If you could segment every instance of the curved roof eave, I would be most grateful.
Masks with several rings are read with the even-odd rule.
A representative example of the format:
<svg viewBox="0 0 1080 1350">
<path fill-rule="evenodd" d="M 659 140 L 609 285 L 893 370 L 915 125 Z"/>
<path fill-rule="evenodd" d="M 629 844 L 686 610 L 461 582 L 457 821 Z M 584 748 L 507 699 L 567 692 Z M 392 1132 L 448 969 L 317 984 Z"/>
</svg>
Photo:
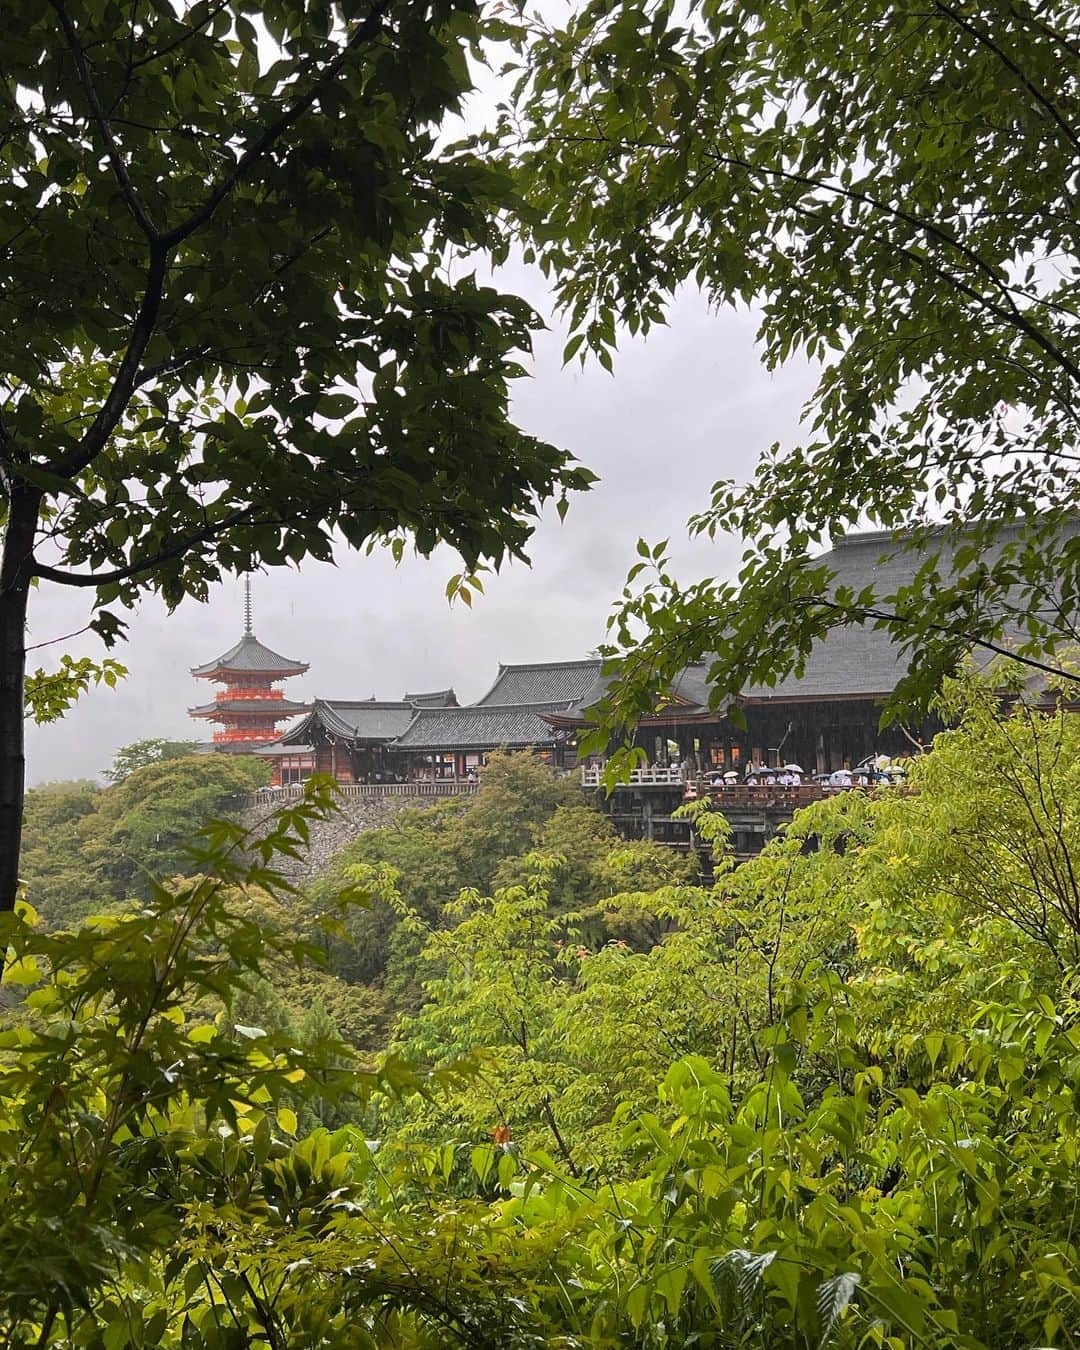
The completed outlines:
<svg viewBox="0 0 1080 1350">
<path fill-rule="evenodd" d="M 284 678 L 305 673 L 309 668 L 308 664 L 284 657 L 268 648 L 252 634 L 246 632 L 241 639 L 223 655 L 208 663 L 192 668 L 190 672 L 193 677 L 211 679 L 223 674 L 272 674 L 279 678 Z"/>
</svg>

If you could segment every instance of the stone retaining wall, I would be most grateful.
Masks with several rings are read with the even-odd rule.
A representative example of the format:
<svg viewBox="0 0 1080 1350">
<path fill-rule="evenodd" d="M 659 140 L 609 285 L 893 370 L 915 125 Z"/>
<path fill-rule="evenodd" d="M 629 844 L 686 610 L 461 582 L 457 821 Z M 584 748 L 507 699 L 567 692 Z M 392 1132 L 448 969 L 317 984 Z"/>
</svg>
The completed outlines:
<svg viewBox="0 0 1080 1350">
<path fill-rule="evenodd" d="M 316 876 L 327 868 L 338 853 L 362 833 L 384 827 L 400 812 L 407 809 L 426 809 L 441 799 L 432 797 L 369 796 L 339 800 L 337 812 L 327 820 L 312 822 L 308 847 L 301 859 L 277 856 L 274 867 L 291 880 L 300 881 Z M 276 812 L 277 806 L 273 801 L 262 801 L 257 805 L 247 807 L 238 813 L 238 820 L 246 829 L 256 829 Z"/>
</svg>

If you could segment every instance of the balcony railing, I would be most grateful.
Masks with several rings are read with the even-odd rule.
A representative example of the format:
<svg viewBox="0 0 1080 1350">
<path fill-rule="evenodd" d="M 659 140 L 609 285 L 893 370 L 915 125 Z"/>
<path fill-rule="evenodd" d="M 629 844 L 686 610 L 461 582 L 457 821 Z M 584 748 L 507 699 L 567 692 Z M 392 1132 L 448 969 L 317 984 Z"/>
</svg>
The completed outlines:
<svg viewBox="0 0 1080 1350">
<path fill-rule="evenodd" d="M 768 776 L 753 784 L 743 782 L 725 783 L 703 774 L 685 775 L 680 767 L 651 766 L 632 771 L 629 781 L 615 783 L 616 790 L 650 786 L 669 787 L 682 787 L 687 800 L 710 798 L 723 805 L 787 806 L 808 804 L 839 792 L 855 790 L 867 791 L 878 785 L 855 780 L 849 783 L 803 781 L 797 784 L 783 784 Z M 603 785 L 603 765 L 586 765 L 579 770 L 583 789 L 600 789 Z"/>
<path fill-rule="evenodd" d="M 680 786 L 686 782 L 681 768 L 677 766 L 652 766 L 647 768 L 633 769 L 628 786 L 645 785 Z M 581 783 L 583 788 L 601 788 L 603 770 L 602 766 L 588 765 L 581 768 Z"/>
<path fill-rule="evenodd" d="M 465 779 L 435 780 L 388 784 L 337 784 L 337 797 L 346 800 L 398 797 L 419 798 L 440 798 L 475 794 L 478 784 Z M 239 795 L 232 801 L 236 809 L 244 809 L 261 805 L 273 806 L 294 803 L 303 798 L 304 790 L 302 783 Z"/>
<path fill-rule="evenodd" d="M 231 687 L 215 693 L 215 702 L 250 701 L 284 701 L 284 691 L 279 689 L 255 687 Z"/>
<path fill-rule="evenodd" d="M 212 741 L 219 744 L 233 744 L 246 743 L 267 744 L 277 739 L 277 733 L 271 728 L 253 728 L 231 727 L 226 729 L 213 732 Z"/>
</svg>

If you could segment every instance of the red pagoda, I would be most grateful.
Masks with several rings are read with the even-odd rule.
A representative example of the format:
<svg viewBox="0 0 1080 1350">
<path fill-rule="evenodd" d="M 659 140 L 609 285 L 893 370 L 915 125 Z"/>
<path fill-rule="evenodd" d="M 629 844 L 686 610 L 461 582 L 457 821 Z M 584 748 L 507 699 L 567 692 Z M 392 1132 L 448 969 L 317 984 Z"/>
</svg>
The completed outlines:
<svg viewBox="0 0 1080 1350">
<path fill-rule="evenodd" d="M 308 710 L 308 705 L 287 700 L 281 689 L 274 687 L 279 681 L 305 673 L 310 666 L 278 655 L 259 642 L 252 632 L 250 581 L 245 580 L 245 628 L 241 640 L 223 656 L 190 671 L 195 678 L 206 679 L 225 685 L 212 702 L 189 710 L 190 716 L 222 724 L 212 737 L 216 749 L 237 753 L 251 752 L 278 738 L 278 724 Z"/>
</svg>

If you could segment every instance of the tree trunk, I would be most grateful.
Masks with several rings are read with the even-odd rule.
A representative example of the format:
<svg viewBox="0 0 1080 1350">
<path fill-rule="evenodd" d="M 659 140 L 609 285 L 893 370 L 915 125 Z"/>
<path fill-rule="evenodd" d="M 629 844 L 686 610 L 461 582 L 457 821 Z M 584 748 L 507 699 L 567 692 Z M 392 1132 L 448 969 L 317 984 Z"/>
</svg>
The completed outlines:
<svg viewBox="0 0 1080 1350">
<path fill-rule="evenodd" d="M 14 489 L 9 500 L 9 514 L 0 563 L 0 912 L 13 910 L 16 901 L 23 812 L 25 771 L 24 724 L 25 628 L 38 510 L 38 495 Z"/>
</svg>

